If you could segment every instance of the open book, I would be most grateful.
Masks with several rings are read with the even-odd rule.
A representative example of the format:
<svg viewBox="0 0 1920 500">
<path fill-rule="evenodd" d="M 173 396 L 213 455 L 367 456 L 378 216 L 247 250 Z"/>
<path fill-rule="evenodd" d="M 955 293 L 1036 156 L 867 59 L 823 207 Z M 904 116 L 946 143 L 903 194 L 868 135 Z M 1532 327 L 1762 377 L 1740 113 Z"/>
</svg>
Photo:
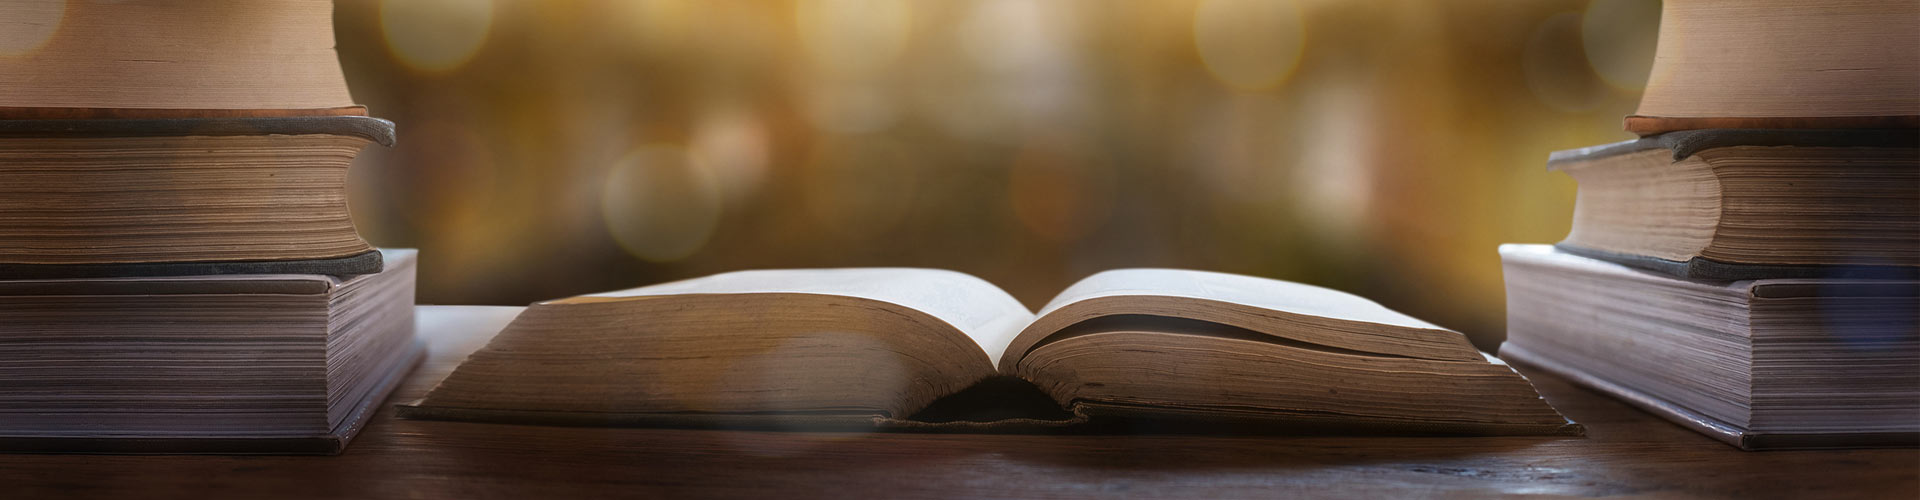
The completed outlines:
<svg viewBox="0 0 1920 500">
<path fill-rule="evenodd" d="M 967 419 L 926 418 L 928 408 L 994 401 L 975 386 L 1019 386 L 1044 393 L 1064 421 L 1179 421 L 1471 434 L 1568 434 L 1580 429 L 1550 407 L 1521 375 L 1472 346 L 1465 337 L 1343 292 L 1267 279 L 1198 271 L 1131 269 L 1098 273 L 1068 288 L 1036 315 L 1005 292 L 978 278 L 956 272 L 925 269 L 866 268 L 747 271 L 534 304 L 422 399 L 401 409 L 408 417 L 585 425 L 668 425 L 782 427 L 901 427 L 982 425 Z M 1016 419 L 1032 425 L 1045 416 Z"/>
</svg>

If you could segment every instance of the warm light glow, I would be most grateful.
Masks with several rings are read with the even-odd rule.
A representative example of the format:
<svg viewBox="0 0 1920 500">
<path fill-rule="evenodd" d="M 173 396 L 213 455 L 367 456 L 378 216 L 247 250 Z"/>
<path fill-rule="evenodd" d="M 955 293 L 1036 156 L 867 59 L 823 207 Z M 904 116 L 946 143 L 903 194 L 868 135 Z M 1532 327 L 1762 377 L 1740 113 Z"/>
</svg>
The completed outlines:
<svg viewBox="0 0 1920 500">
<path fill-rule="evenodd" d="M 991 118 L 1010 119 L 1026 124 L 1054 122 L 1069 115 L 1082 95 L 1077 51 L 1073 44 L 1077 29 L 1071 12 L 1064 11 L 1070 4 L 1033 0 L 985 0 L 974 5 L 956 31 L 957 41 L 965 55 L 985 74 L 977 89 L 977 98 L 986 108 L 968 104 L 967 99 L 945 93 L 935 99 L 954 99 L 961 107 L 949 107 L 943 112 L 987 115 Z M 966 118 L 957 118 L 954 123 L 965 126 Z"/>
<path fill-rule="evenodd" d="M 1496 347 L 1503 305 L 1500 263 L 1490 250 L 1502 242 L 1552 242 L 1567 235 L 1574 182 L 1541 166 L 1547 152 L 1630 139 L 1619 123 L 1638 104 L 1633 43 L 1657 29 L 1646 0 L 1544 0 L 1529 2 L 1426 2 L 1403 0 L 863 0 L 506 2 L 338 1 L 339 56 L 360 101 L 401 126 L 398 146 L 368 148 L 354 176 L 376 185 L 355 195 L 355 213 L 376 245 L 419 246 L 425 256 L 420 297 L 429 302 L 513 304 L 744 268 L 900 265 L 951 268 L 982 276 L 1035 307 L 1091 271 L 1132 266 L 1204 268 L 1300 280 L 1365 294 L 1404 289 L 1447 293 L 1379 295 L 1397 309 L 1468 332 L 1485 349 Z M 64 50 L 96 0 L 71 3 L 56 38 L 28 57 Z"/>
<path fill-rule="evenodd" d="M 1315 126 L 1307 127 L 1300 142 L 1299 162 L 1294 171 L 1291 184 L 1297 209 L 1321 234 L 1329 237 L 1330 243 L 1350 243 L 1365 226 L 1371 201 L 1376 148 L 1371 132 L 1377 128 L 1371 121 L 1371 103 L 1360 89 L 1346 86 L 1330 86 L 1319 89 L 1302 114 L 1310 117 Z"/>
<path fill-rule="evenodd" d="M 828 131 L 846 134 L 878 132 L 893 125 L 899 116 L 893 93 L 881 75 L 905 51 L 912 27 L 912 3 L 886 0 L 803 0 L 796 4 L 795 22 L 813 77 L 800 91 L 807 115 L 814 125 Z"/>
<path fill-rule="evenodd" d="M 403 62 L 416 69 L 428 71 L 444 71 L 459 67 L 473 57 L 484 43 L 493 22 L 494 6 L 492 0 L 384 0 L 380 7 L 381 26 L 390 52 Z"/>
<path fill-rule="evenodd" d="M 1207 0 L 1197 8 L 1193 24 L 1195 45 L 1207 68 L 1220 80 L 1237 88 L 1257 89 L 1270 87 L 1284 80 L 1295 68 L 1303 52 L 1305 41 L 1305 26 L 1297 6 L 1293 2 L 1277 0 Z"/>
<path fill-rule="evenodd" d="M 843 74 L 863 74 L 881 69 L 895 60 L 904 50 L 912 28 L 912 3 L 892 0 L 803 0 L 797 3 L 795 17 L 801 40 L 812 62 L 825 71 Z"/>
<path fill-rule="evenodd" d="M 1596 73 L 1609 84 L 1622 89 L 1637 90 L 1645 88 L 1652 65 L 1659 26 L 1662 5 L 1659 0 L 1595 0 L 1588 4 L 1581 23 L 1581 35 L 1586 58 Z"/>
<path fill-rule="evenodd" d="M 66 0 L 26 0 L 0 3 L 0 57 L 16 57 L 31 53 L 49 41 L 60 25 L 66 11 Z"/>
<path fill-rule="evenodd" d="M 624 31 L 645 49 L 662 51 L 676 49 L 680 43 L 690 35 L 691 27 L 696 24 L 693 19 L 702 6 L 697 2 L 686 0 L 621 0 L 610 4 L 617 9 L 612 14 L 624 17 L 631 21 L 632 29 Z"/>
<path fill-rule="evenodd" d="M 696 124 L 689 148 L 697 163 L 712 171 L 723 196 L 728 202 L 740 203 L 758 194 L 765 180 L 769 147 L 764 125 L 747 110 L 736 107 L 724 107 L 702 115 Z"/>
<path fill-rule="evenodd" d="M 685 151 L 672 145 L 656 144 L 638 148 L 620 160 L 607 175 L 601 199 L 601 213 L 609 233 L 621 247 L 636 257 L 653 262 L 667 262 L 682 259 L 699 250 L 714 232 L 721 213 L 719 186 L 711 171 L 696 163 Z"/>
<path fill-rule="evenodd" d="M 974 4 L 957 30 L 961 47 L 972 62 L 995 73 L 1033 72 L 1050 65 L 1066 64 L 1070 62 L 1066 38 L 1072 36 L 1071 14 L 1062 10 L 1066 4 L 1033 0 L 984 0 Z"/>
</svg>

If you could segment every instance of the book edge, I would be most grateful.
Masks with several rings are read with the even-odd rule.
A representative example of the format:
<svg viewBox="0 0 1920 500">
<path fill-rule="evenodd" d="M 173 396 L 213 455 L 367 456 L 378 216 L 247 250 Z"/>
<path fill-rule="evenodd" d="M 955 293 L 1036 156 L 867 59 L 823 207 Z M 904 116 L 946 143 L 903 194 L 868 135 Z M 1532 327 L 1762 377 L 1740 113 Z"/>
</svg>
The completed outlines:
<svg viewBox="0 0 1920 500">
<path fill-rule="evenodd" d="M 371 248 L 363 252 L 343 257 L 313 259 L 234 261 L 130 263 L 104 264 L 28 264 L 0 263 L 0 280 L 37 280 L 140 277 L 144 278 L 221 275 L 260 275 L 264 274 L 299 275 L 355 276 L 380 273 L 385 267 L 383 253 L 377 248 Z"/>
<path fill-rule="evenodd" d="M 165 437 L 74 437 L 0 436 L 0 452 L 15 453 L 69 454 L 206 455 L 337 455 L 343 452 L 348 444 L 369 425 L 385 400 L 391 396 L 426 356 L 426 346 L 416 339 L 412 344 L 407 361 L 400 363 L 384 377 L 379 388 L 357 403 L 353 415 L 325 434 L 302 437 L 269 436 Z"/>
<path fill-rule="evenodd" d="M 0 120 L 103 119 L 254 118 L 275 117 L 322 116 L 368 116 L 368 111 L 365 105 L 319 108 L 146 108 L 0 106 Z"/>
<path fill-rule="evenodd" d="M 1831 129 L 1794 128 L 1715 128 L 1711 129 L 1681 130 L 1650 135 L 1637 139 L 1549 153 L 1548 170 L 1556 170 L 1565 165 L 1649 150 L 1664 149 L 1672 151 L 1672 161 L 1678 162 L 1710 149 L 1740 146 L 1791 147 L 1920 148 L 1920 130 L 1889 128 Z"/>
<path fill-rule="evenodd" d="M 1920 279 L 1920 267 L 1907 266 L 1786 265 L 1729 263 L 1702 257 L 1694 257 L 1685 261 L 1676 261 L 1647 256 L 1593 249 L 1565 242 L 1552 245 L 1556 250 L 1569 254 L 1622 265 L 1679 279 L 1717 281 L 1732 281 L 1774 279 Z"/>
<path fill-rule="evenodd" d="M 1920 432 L 1784 433 L 1759 433 L 1735 427 L 1650 395 L 1617 384 L 1534 353 L 1510 341 L 1500 345 L 1500 356 L 1522 365 L 1543 370 L 1565 378 L 1579 385 L 1622 401 L 1636 408 L 1745 451 L 1828 449 L 1892 448 L 1920 447 Z"/>
<path fill-rule="evenodd" d="M 307 116 L 232 117 L 197 118 L 179 117 L 155 118 L 69 118 L 47 119 L 0 119 L 0 137 L 48 138 L 53 137 L 138 137 L 297 135 L 333 135 L 358 137 L 386 146 L 395 145 L 395 123 L 384 119 L 354 115 L 313 115 Z"/>
<path fill-rule="evenodd" d="M 1743 450 L 1748 449 L 1745 443 L 1746 433 L 1738 428 L 1642 393 L 1613 383 L 1536 354 L 1508 340 L 1499 346 L 1499 356 L 1513 363 L 1543 370 L 1565 378 L 1579 385 L 1622 401 L 1643 411 L 1657 415 L 1681 426 Z"/>
</svg>

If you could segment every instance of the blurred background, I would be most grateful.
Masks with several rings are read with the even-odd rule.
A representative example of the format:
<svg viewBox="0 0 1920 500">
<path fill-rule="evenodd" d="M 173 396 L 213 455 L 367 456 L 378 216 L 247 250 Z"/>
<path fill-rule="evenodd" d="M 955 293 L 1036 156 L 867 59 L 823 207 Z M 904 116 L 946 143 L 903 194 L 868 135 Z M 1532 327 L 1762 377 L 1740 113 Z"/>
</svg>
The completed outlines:
<svg viewBox="0 0 1920 500">
<path fill-rule="evenodd" d="M 1035 309 L 1074 281 L 1105 268 L 1146 266 L 1203 269 L 1286 279 L 1349 291 L 1466 334 L 1490 350 L 1505 336 L 1498 243 L 1559 241 L 1569 226 L 1575 184 L 1543 167 L 1549 151 L 1631 139 L 1620 123 L 1634 108 L 1650 67 L 1659 17 L 1659 1 L 1189 0 L 736 1 L 730 0 L 339 0 L 335 11 L 338 48 L 356 100 L 400 126 L 397 147 L 368 149 L 354 170 L 352 207 L 361 231 L 376 245 L 420 247 L 422 303 L 515 304 L 748 268 L 914 266 L 955 269 L 995 282 Z"/>
</svg>

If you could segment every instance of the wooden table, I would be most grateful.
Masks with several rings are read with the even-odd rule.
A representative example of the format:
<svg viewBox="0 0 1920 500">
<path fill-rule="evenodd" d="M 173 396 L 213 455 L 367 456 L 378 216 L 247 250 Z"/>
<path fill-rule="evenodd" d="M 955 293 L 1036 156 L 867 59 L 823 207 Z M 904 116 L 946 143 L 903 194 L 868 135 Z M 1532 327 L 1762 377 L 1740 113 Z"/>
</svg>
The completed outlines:
<svg viewBox="0 0 1920 500">
<path fill-rule="evenodd" d="M 0 499 L 100 497 L 584 498 L 612 496 L 675 497 L 734 497 L 1179 498 L 1331 496 L 1378 498 L 1500 495 L 1920 498 L 1920 450 L 1743 452 L 1542 373 L 1528 374 L 1553 406 L 1589 428 L 1588 438 L 1269 437 L 840 434 L 550 427 L 398 420 L 383 410 L 344 454 L 337 457 L 0 455 Z M 414 400 L 492 335 L 518 308 L 421 307 L 421 334 L 431 345 L 431 355 L 391 400 Z"/>
</svg>

